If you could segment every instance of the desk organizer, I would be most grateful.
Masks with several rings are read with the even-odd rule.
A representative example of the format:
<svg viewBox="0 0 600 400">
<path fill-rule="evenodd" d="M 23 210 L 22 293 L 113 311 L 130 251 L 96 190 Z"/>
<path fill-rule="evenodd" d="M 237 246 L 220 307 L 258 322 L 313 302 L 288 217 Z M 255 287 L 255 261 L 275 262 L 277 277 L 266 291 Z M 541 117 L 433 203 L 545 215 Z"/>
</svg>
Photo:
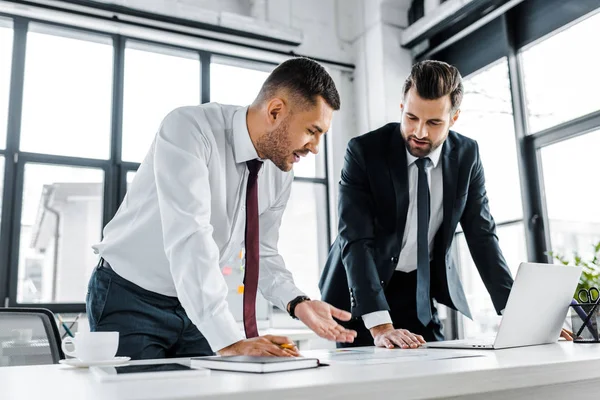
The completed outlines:
<svg viewBox="0 0 600 400">
<path fill-rule="evenodd" d="M 574 337 L 574 342 L 581 343 L 600 343 L 600 332 L 599 327 L 600 307 L 600 303 L 572 303 L 569 310 L 572 323 L 572 329 Z"/>
</svg>

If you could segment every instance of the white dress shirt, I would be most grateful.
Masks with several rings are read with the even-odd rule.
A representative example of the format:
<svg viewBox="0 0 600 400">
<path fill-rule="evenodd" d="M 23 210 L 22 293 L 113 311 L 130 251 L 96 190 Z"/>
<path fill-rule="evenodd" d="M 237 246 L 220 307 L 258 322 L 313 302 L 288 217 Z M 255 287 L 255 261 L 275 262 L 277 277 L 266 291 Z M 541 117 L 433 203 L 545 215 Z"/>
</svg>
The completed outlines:
<svg viewBox="0 0 600 400">
<path fill-rule="evenodd" d="M 406 150 L 408 170 L 409 204 L 406 223 L 396 271 L 401 271 L 407 273 L 413 271 L 417 268 L 417 203 L 418 169 L 415 163 L 417 159 Z M 430 195 L 430 216 L 428 232 L 429 256 L 431 260 L 435 236 L 443 220 L 443 171 L 439 162 L 443 145 L 439 147 L 427 156 L 430 160 L 426 169 Z M 362 316 L 365 325 L 368 330 L 374 326 L 392 322 L 389 312 L 384 310 L 366 314 Z"/>
<path fill-rule="evenodd" d="M 164 295 L 178 297 L 189 318 L 205 336 L 213 350 L 217 351 L 244 338 L 226 300 L 228 289 L 221 271 L 226 262 L 244 246 L 245 222 L 245 202 L 248 171 L 245 161 L 259 158 L 249 136 L 246 121 L 247 108 L 210 103 L 205 105 L 177 108 L 165 118 L 116 215 L 105 228 L 103 241 L 92 248 L 108 262 L 117 274 L 143 288 Z M 259 173 L 258 181 L 260 245 L 260 265 L 259 288 L 265 298 L 284 310 L 291 299 L 303 294 L 296 286 L 277 249 L 278 233 L 283 213 L 290 194 L 294 174 L 282 172 L 271 161 L 265 161 Z"/>
</svg>

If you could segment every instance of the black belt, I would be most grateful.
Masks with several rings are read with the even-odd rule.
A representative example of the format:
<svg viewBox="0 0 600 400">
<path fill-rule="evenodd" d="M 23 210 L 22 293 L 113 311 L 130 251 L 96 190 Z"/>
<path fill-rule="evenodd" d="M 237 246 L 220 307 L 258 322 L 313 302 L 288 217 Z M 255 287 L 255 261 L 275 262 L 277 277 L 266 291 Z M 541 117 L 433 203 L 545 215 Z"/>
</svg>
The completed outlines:
<svg viewBox="0 0 600 400">
<path fill-rule="evenodd" d="M 109 263 L 102 258 L 100 258 L 99 265 L 100 268 L 106 268 L 110 270 L 113 270 Z"/>
</svg>

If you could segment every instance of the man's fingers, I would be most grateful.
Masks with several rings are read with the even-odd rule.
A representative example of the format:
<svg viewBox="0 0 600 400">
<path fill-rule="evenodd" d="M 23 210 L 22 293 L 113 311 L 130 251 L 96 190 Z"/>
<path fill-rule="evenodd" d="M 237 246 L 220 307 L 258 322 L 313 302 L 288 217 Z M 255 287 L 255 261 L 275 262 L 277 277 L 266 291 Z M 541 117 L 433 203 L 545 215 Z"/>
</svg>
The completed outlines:
<svg viewBox="0 0 600 400">
<path fill-rule="evenodd" d="M 339 320 L 345 321 L 349 321 L 352 317 L 351 313 L 344 310 L 339 309 L 333 306 L 329 305 L 331 314 L 334 317 Z"/>
<path fill-rule="evenodd" d="M 568 341 L 573 341 L 573 333 L 565 329 L 563 329 L 560 336 L 564 338 Z"/>
<path fill-rule="evenodd" d="M 336 336 L 332 331 L 320 328 L 320 329 L 314 331 L 321 337 L 330 340 L 335 341 L 336 337 Z"/>
<path fill-rule="evenodd" d="M 337 342 L 344 343 L 349 342 L 353 342 L 354 338 L 353 337 L 343 333 L 338 333 L 335 337 L 334 341 L 335 340 Z"/>
<path fill-rule="evenodd" d="M 391 341 L 397 346 L 403 348 L 408 348 L 409 344 L 405 341 L 404 337 L 397 331 L 393 331 L 387 335 L 387 338 Z"/>
<path fill-rule="evenodd" d="M 420 344 L 419 341 L 416 336 L 408 331 L 404 332 L 405 340 L 407 343 L 411 348 L 415 348 L 419 347 Z"/>
<path fill-rule="evenodd" d="M 283 344 L 289 344 L 293 343 L 293 341 L 287 337 L 283 336 L 268 335 L 262 336 L 269 341 L 278 345 Z"/>
<path fill-rule="evenodd" d="M 284 349 L 279 346 L 275 344 L 271 344 L 269 345 L 265 345 L 265 351 L 272 355 L 280 357 L 293 357 L 293 355 L 289 353 L 289 349 Z"/>
<path fill-rule="evenodd" d="M 398 332 L 404 337 L 405 341 L 411 348 L 415 348 L 420 347 L 422 343 L 425 343 L 424 339 L 419 335 L 414 334 L 411 332 L 407 330 L 403 329 L 400 329 L 396 331 Z"/>
<path fill-rule="evenodd" d="M 300 353 L 296 350 L 288 349 L 284 349 L 284 352 L 293 357 L 299 357 L 300 355 Z"/>
<path fill-rule="evenodd" d="M 383 343 L 386 348 L 390 348 L 390 349 L 395 347 L 393 343 L 388 339 L 384 337 L 383 339 Z"/>
</svg>

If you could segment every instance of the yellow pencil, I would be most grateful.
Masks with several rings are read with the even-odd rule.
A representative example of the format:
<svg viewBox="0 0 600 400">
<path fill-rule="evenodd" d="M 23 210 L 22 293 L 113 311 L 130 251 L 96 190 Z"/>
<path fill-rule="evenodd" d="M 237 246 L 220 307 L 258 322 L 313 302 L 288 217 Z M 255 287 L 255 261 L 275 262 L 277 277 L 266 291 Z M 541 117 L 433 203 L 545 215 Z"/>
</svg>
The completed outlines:
<svg viewBox="0 0 600 400">
<path fill-rule="evenodd" d="M 285 349 L 291 349 L 291 350 L 295 349 L 295 345 L 291 343 L 283 343 L 285 344 L 280 344 L 280 348 L 281 347 Z"/>
</svg>

